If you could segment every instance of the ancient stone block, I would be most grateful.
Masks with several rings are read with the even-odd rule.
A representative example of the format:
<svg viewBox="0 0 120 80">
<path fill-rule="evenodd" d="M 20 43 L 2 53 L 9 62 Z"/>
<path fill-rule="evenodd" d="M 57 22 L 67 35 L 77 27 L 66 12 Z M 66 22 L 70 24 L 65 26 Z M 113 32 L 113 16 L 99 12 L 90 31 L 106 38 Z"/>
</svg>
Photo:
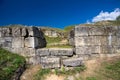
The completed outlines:
<svg viewBox="0 0 120 80">
<path fill-rule="evenodd" d="M 12 48 L 20 48 L 24 47 L 24 38 L 22 37 L 13 37 L 12 42 Z"/>
<path fill-rule="evenodd" d="M 0 37 L 8 37 L 12 36 L 11 29 L 9 28 L 0 28 Z"/>
<path fill-rule="evenodd" d="M 23 48 L 22 53 L 21 54 L 26 57 L 35 56 L 36 54 L 36 49 L 32 48 Z"/>
<path fill-rule="evenodd" d="M 63 60 L 63 65 L 69 67 L 75 67 L 83 65 L 83 59 L 81 58 L 69 58 L 71 59 L 67 59 Z"/>
<path fill-rule="evenodd" d="M 25 47 L 30 48 L 35 48 L 35 37 L 28 37 L 26 38 L 25 39 L 25 43 L 24 41 Z"/>
<path fill-rule="evenodd" d="M 79 37 L 80 36 L 88 36 L 88 29 L 89 31 L 88 27 L 82 26 L 75 26 L 75 36 Z"/>
<path fill-rule="evenodd" d="M 37 49 L 36 51 L 36 55 L 39 56 L 49 56 L 50 54 L 49 49 Z"/>
<path fill-rule="evenodd" d="M 100 46 L 100 53 L 103 54 L 109 54 L 116 53 L 116 47 L 114 46 Z"/>
<path fill-rule="evenodd" d="M 28 64 L 36 65 L 40 64 L 40 57 L 38 56 L 32 56 L 34 57 L 29 57 L 27 63 L 28 61 Z"/>
<path fill-rule="evenodd" d="M 27 27 L 27 30 L 30 37 L 40 37 L 41 36 L 40 33 L 39 29 L 36 27 Z"/>
<path fill-rule="evenodd" d="M 112 27 L 114 26 L 106 26 L 105 29 L 107 35 L 110 36 L 110 35 L 115 36 L 116 35 L 119 28 L 116 26 Z"/>
<path fill-rule="evenodd" d="M 96 53 L 100 53 L 100 46 L 80 46 L 75 48 L 75 53 L 78 54 L 89 54 Z"/>
<path fill-rule="evenodd" d="M 26 27 L 22 28 L 22 37 L 27 37 L 28 35 L 27 29 L 25 28 Z"/>
<path fill-rule="evenodd" d="M 59 68 L 60 66 L 60 58 L 56 57 L 41 57 L 41 62 L 42 68 Z"/>
<path fill-rule="evenodd" d="M 54 49 L 49 49 L 50 53 L 50 55 L 55 56 L 72 56 L 73 54 L 73 49 L 71 48 L 52 48 Z"/>
<path fill-rule="evenodd" d="M 100 35 L 98 36 L 103 35 L 101 36 L 106 35 L 107 35 L 105 29 L 106 28 L 99 26 L 101 27 L 97 26 L 98 27 L 94 26 L 90 26 L 88 27 L 89 29 L 89 35 L 92 36 L 96 36 Z"/>
<path fill-rule="evenodd" d="M 115 46 L 116 53 L 120 53 L 120 44 L 119 46 Z"/>
<path fill-rule="evenodd" d="M 12 30 L 12 36 L 15 37 L 21 37 L 22 33 L 20 32 L 22 32 L 20 27 L 13 27 Z"/>
</svg>

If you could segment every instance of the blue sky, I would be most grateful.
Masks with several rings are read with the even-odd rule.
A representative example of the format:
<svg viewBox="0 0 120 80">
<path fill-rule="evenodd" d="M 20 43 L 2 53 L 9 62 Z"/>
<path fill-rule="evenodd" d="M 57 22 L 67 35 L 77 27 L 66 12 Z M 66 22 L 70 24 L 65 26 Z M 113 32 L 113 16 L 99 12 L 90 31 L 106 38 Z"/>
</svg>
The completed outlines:
<svg viewBox="0 0 120 80">
<path fill-rule="evenodd" d="M 49 26 L 53 27 L 64 28 L 64 26 L 72 25 L 77 24 L 85 23 L 87 20 L 92 21 L 92 19 L 96 16 L 102 11 L 104 11 L 111 12 L 117 8 L 120 8 L 120 0 L 0 0 L 0 25 L 18 24 L 28 25 L 43 26 Z"/>
</svg>

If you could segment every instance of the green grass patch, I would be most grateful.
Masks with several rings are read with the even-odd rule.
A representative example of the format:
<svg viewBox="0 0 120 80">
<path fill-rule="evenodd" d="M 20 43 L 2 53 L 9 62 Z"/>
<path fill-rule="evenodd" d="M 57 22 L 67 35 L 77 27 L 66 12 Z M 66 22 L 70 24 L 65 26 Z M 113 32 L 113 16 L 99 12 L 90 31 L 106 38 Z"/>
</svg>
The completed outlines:
<svg viewBox="0 0 120 80">
<path fill-rule="evenodd" d="M 51 46 L 47 45 L 46 48 L 72 48 L 72 46 L 68 45 L 61 45 Z"/>
<path fill-rule="evenodd" d="M 39 70 L 37 74 L 34 76 L 34 80 L 44 80 L 45 79 L 45 75 L 49 74 L 51 71 L 50 69 L 42 69 L 40 70 Z"/>
<path fill-rule="evenodd" d="M 59 42 L 63 39 L 60 37 L 51 37 L 45 36 L 45 38 L 47 42 L 47 44 Z"/>
<path fill-rule="evenodd" d="M 99 69 L 96 71 L 94 72 L 97 73 L 93 76 L 87 77 L 86 80 L 120 80 L 120 59 L 115 59 L 117 60 L 106 61 L 101 63 L 101 65 L 100 69 Z"/>
<path fill-rule="evenodd" d="M 12 76 L 13 76 L 15 71 L 21 66 L 25 63 L 25 58 L 16 54 L 14 54 L 8 51 L 1 48 L 0 49 L 0 80 L 10 80 Z"/>
</svg>

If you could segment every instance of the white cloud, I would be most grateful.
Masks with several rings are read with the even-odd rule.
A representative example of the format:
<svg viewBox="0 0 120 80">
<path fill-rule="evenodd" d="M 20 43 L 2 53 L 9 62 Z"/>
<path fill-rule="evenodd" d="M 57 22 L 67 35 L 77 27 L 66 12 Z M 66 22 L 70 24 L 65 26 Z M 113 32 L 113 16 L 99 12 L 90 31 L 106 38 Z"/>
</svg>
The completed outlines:
<svg viewBox="0 0 120 80">
<path fill-rule="evenodd" d="M 120 14 L 120 9 L 118 8 L 117 8 L 112 12 L 104 12 L 102 11 L 96 16 L 92 19 L 92 22 L 96 22 L 106 20 L 115 20 L 117 16 L 118 17 Z"/>
</svg>

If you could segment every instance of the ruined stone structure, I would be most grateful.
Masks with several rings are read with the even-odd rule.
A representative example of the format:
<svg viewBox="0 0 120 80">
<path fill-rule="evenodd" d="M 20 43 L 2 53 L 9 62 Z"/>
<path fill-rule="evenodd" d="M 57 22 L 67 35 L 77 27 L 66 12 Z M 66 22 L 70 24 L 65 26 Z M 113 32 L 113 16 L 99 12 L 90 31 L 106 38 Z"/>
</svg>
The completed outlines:
<svg viewBox="0 0 120 80">
<path fill-rule="evenodd" d="M 4 28 L 0 28 L 0 46 L 6 49 L 16 53 L 25 57 L 26 57 L 27 62 L 30 64 L 42 64 L 40 65 L 44 68 L 60 68 L 61 66 L 70 67 L 74 67 L 82 65 L 85 60 L 88 60 L 94 58 L 100 58 L 104 53 L 104 56 L 112 56 L 118 54 L 116 53 L 120 53 L 120 26 L 108 26 L 110 27 L 102 26 L 94 27 L 96 26 L 81 26 L 77 25 L 71 32 L 69 36 L 69 43 L 74 47 L 72 48 L 41 48 L 46 46 L 46 42 L 44 37 L 42 31 L 38 30 L 38 28 L 32 27 L 18 27 L 8 28 L 10 27 Z"/>
<path fill-rule="evenodd" d="M 74 44 L 75 48 L 75 51 L 76 55 L 81 56 L 86 58 L 87 57 L 95 55 L 98 55 L 99 57 L 103 55 L 112 55 L 116 54 L 120 52 L 120 26 L 79 26 L 79 25 L 75 27 L 74 32 L 75 30 L 74 40 L 75 46 Z"/>
</svg>

